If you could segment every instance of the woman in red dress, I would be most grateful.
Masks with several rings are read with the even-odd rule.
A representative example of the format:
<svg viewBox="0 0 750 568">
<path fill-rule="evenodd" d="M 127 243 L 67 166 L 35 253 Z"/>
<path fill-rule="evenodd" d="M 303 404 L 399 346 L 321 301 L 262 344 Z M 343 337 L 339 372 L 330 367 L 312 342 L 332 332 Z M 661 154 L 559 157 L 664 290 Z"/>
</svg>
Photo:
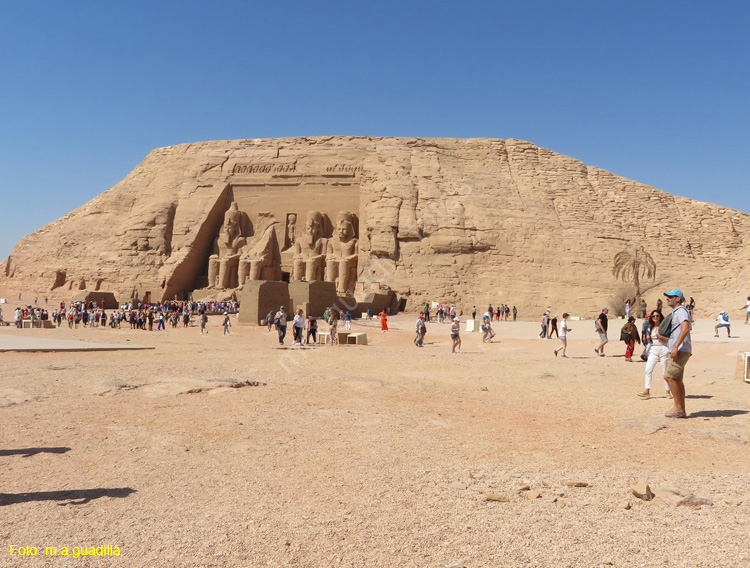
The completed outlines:
<svg viewBox="0 0 750 568">
<path fill-rule="evenodd" d="M 381 324 L 381 331 L 383 332 L 388 331 L 387 320 L 387 315 L 384 309 L 380 314 Z"/>
</svg>

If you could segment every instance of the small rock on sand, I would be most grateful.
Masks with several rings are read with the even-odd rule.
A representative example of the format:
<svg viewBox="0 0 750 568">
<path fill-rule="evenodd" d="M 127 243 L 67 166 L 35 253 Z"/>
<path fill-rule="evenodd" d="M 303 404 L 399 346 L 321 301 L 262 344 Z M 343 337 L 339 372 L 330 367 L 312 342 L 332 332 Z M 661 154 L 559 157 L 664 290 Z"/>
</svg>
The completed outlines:
<svg viewBox="0 0 750 568">
<path fill-rule="evenodd" d="M 648 501 L 652 500 L 655 496 L 650 487 L 645 481 L 640 481 L 631 487 L 631 493 L 636 497 L 643 500 Z"/>
</svg>

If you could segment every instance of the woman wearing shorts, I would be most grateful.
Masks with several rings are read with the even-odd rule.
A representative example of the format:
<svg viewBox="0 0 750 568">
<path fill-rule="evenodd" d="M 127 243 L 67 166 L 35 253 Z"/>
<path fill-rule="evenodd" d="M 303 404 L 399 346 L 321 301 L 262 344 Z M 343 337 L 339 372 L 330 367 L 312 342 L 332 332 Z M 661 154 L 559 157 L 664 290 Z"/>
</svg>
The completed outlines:
<svg viewBox="0 0 750 568">
<path fill-rule="evenodd" d="M 556 357 L 560 351 L 562 352 L 561 357 L 567 358 L 566 352 L 567 344 L 567 334 L 570 330 L 567 324 L 568 313 L 563 313 L 562 317 L 562 321 L 559 328 L 559 338 L 562 343 L 562 347 L 554 351 Z"/>
<path fill-rule="evenodd" d="M 458 317 L 454 317 L 450 330 L 450 335 L 453 342 L 452 349 L 452 353 L 461 353 L 460 347 L 461 349 L 460 328 L 460 320 Z"/>
</svg>

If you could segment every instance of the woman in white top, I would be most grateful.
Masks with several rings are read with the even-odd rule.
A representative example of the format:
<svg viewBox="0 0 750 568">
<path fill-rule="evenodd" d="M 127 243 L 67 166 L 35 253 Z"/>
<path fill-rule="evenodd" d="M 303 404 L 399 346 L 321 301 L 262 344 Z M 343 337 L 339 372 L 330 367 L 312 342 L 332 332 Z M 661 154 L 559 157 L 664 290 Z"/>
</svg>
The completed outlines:
<svg viewBox="0 0 750 568">
<path fill-rule="evenodd" d="M 305 326 L 305 319 L 303 314 L 303 310 L 300 309 L 294 317 L 293 322 L 293 345 L 302 345 L 303 333 Z"/>
<path fill-rule="evenodd" d="M 663 376 L 666 371 L 669 357 L 669 351 L 667 345 L 667 340 L 658 334 L 658 329 L 663 317 L 661 312 L 654 310 L 649 317 L 649 335 L 651 340 L 648 357 L 645 370 L 645 386 L 644 391 L 638 393 L 638 396 L 644 399 L 650 398 L 650 390 L 652 382 L 652 374 L 657 362 L 661 362 L 662 366 Z M 668 383 L 664 381 L 667 398 L 672 398 Z"/>
<path fill-rule="evenodd" d="M 566 352 L 567 344 L 567 333 L 572 329 L 568 327 L 567 320 L 568 316 L 569 318 L 569 313 L 562 313 L 562 321 L 559 327 L 559 338 L 562 343 L 562 347 L 554 351 L 556 357 L 561 350 L 562 354 L 560 357 L 567 358 Z"/>
</svg>

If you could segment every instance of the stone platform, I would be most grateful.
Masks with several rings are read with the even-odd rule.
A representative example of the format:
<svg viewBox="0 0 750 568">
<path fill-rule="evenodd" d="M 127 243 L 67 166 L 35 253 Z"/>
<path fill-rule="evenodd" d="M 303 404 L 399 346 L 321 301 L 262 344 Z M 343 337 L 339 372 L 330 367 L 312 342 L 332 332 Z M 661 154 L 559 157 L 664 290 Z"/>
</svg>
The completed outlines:
<svg viewBox="0 0 750 568">
<path fill-rule="evenodd" d="M 88 342 L 72 340 L 63 340 L 5 334 L 3 332 L 0 336 L 0 352 L 54 352 L 77 351 L 101 351 L 154 349 L 154 347 L 130 345 Z"/>
</svg>

